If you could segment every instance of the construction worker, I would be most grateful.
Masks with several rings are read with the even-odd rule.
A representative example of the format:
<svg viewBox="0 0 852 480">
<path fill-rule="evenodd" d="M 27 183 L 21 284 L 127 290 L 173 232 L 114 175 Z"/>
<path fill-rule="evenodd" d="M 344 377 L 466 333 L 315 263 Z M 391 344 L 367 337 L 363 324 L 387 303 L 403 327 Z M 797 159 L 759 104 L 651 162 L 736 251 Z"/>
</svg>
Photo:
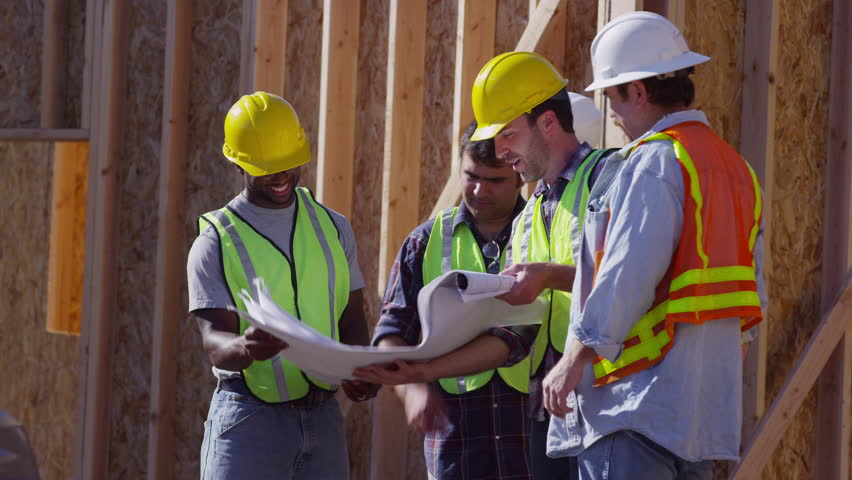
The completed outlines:
<svg viewBox="0 0 852 480">
<path fill-rule="evenodd" d="M 310 326 L 332 338 L 348 344 L 367 345 L 368 335 L 363 310 L 363 279 L 358 265 L 354 235 L 347 219 L 317 202 L 310 191 L 298 186 L 301 166 L 311 160 L 310 146 L 295 111 L 287 101 L 275 95 L 259 92 L 244 96 L 232 106 L 225 120 L 224 156 L 240 171 L 246 188 L 222 208 L 199 217 L 199 232 L 187 259 L 189 308 L 199 324 L 203 343 L 218 381 L 207 418 L 201 456 L 201 479 L 348 478 L 349 468 L 342 416 L 334 394 L 336 387 L 316 380 L 277 354 L 288 345 L 238 317 L 228 306 L 246 310 L 239 295 L 242 290 L 254 291 L 253 278 L 263 278 L 277 304 Z M 378 386 L 350 380 L 341 385 L 349 400 L 363 401 L 375 396 Z"/>
<path fill-rule="evenodd" d="M 525 352 L 534 337 L 521 328 L 493 328 L 457 351 L 429 362 L 414 364 L 399 362 L 402 371 L 384 371 L 385 376 L 378 375 L 372 380 L 399 385 L 395 390 L 403 403 L 410 426 L 425 435 L 424 449 L 429 477 L 436 479 L 528 479 L 527 432 L 524 413 L 527 407 L 528 363 Z M 417 345 L 422 328 L 417 309 L 418 295 L 423 286 L 450 269 L 498 273 L 505 264 L 505 253 L 515 215 L 523 209 L 524 201 L 520 194 L 521 180 L 511 167 L 495 157 L 493 141 L 473 142 L 470 138 L 476 127 L 475 121 L 465 129 L 460 142 L 460 178 L 462 202 L 417 227 L 405 240 L 394 263 L 388 282 L 380 319 L 375 329 L 373 342 L 381 347 Z M 384 368 L 376 365 L 372 371 L 356 370 L 368 378 Z"/>
<path fill-rule="evenodd" d="M 761 321 L 761 194 L 755 174 L 735 150 L 713 133 L 703 112 L 693 109 L 695 87 L 689 77 L 695 66 L 710 59 L 689 50 L 679 30 L 665 18 L 649 12 L 633 12 L 614 19 L 599 32 L 591 46 L 594 81 L 586 90 L 603 89 L 614 118 L 633 141 L 610 158 L 590 194 L 578 261 L 565 354 L 544 380 L 544 402 L 553 417 L 548 438 L 548 455 L 578 455 L 581 479 L 711 479 L 713 459 L 738 460 L 740 439 L 742 374 L 741 333 Z"/>
</svg>

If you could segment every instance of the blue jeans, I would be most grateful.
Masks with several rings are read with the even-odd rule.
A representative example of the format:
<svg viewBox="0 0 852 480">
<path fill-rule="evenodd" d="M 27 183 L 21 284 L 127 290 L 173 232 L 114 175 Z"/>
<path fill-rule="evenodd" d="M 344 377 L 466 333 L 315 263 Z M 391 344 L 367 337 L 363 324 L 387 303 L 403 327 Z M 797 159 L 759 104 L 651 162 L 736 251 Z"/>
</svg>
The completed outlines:
<svg viewBox="0 0 852 480">
<path fill-rule="evenodd" d="M 545 410 L 545 420 L 540 421 L 529 419 L 530 426 L 529 443 L 530 468 L 532 477 L 537 480 L 578 480 L 577 457 L 567 457 L 551 458 L 546 455 L 546 444 L 550 415 Z"/>
<path fill-rule="evenodd" d="M 337 401 L 333 396 L 321 403 L 315 405 L 295 406 L 284 404 L 266 404 L 250 394 L 243 382 L 241 388 L 230 391 L 219 388 L 214 393 L 205 427 L 200 463 L 202 480 L 253 479 L 349 479 L 349 467 L 343 420 Z"/>
<path fill-rule="evenodd" d="M 709 460 L 697 462 L 689 462 L 680 458 L 638 433 L 628 430 L 622 430 L 603 437 L 597 441 L 578 456 L 580 480 L 711 480 L 713 463 Z"/>
</svg>

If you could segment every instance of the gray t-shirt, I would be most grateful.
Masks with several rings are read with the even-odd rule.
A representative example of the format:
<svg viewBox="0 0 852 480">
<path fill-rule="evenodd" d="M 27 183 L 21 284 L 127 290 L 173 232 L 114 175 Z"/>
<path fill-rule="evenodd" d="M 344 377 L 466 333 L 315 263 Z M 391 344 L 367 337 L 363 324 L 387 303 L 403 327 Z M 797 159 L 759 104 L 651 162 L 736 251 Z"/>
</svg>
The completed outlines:
<svg viewBox="0 0 852 480">
<path fill-rule="evenodd" d="M 221 254 L 218 235 L 213 227 L 208 226 L 195 240 L 188 255 L 187 268 L 189 303 L 189 311 L 211 308 L 226 308 L 233 303 L 222 269 Z M 270 209 L 259 207 L 249 202 L 244 191 L 229 202 L 228 206 L 249 223 L 260 233 L 270 240 L 289 256 L 291 252 L 290 240 L 296 203 L 285 209 Z M 342 215 L 328 208 L 334 222 L 340 233 L 340 240 L 348 262 L 350 273 L 350 291 L 362 289 L 365 285 L 357 260 L 357 250 L 354 233 L 348 220 Z M 232 372 L 218 371 L 214 367 L 214 373 L 221 378 L 233 377 Z"/>
</svg>

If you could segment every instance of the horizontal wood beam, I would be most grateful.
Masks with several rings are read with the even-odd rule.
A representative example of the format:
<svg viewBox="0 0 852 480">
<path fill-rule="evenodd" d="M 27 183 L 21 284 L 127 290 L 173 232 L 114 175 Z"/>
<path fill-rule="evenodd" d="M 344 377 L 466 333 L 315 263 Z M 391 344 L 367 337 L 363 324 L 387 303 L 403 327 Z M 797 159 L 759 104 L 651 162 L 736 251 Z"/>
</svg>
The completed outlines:
<svg viewBox="0 0 852 480">
<path fill-rule="evenodd" d="M 0 141 L 21 141 L 76 142 L 89 140 L 89 129 L 83 129 L 43 128 L 6 128 L 0 130 Z"/>
<path fill-rule="evenodd" d="M 729 477 L 734 480 L 748 480 L 760 477 L 763 468 L 769 459 L 787 427 L 795 417 L 796 412 L 814 384 L 833 350 L 849 327 L 849 318 L 852 318 L 852 288 L 847 275 L 843 291 L 830 313 L 820 322 L 778 395 L 759 424 L 754 438 L 748 443 L 741 461 Z"/>
</svg>

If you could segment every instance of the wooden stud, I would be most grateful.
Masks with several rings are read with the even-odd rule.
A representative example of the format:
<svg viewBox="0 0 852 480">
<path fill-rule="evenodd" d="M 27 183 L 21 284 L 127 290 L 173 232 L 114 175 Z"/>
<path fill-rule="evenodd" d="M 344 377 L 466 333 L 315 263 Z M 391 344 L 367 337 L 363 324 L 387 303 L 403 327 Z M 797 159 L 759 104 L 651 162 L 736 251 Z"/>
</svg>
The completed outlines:
<svg viewBox="0 0 852 480">
<path fill-rule="evenodd" d="M 456 36 L 456 57 L 454 81 L 453 116 L 451 159 L 450 175 L 429 217 L 434 218 L 442 210 L 458 204 L 461 194 L 461 188 L 458 181 L 459 167 L 459 137 L 470 121 L 474 119 L 471 101 L 471 91 L 476 76 L 480 70 L 494 55 L 496 23 L 496 0 L 459 0 Z"/>
<path fill-rule="evenodd" d="M 62 125 L 65 76 L 62 71 L 64 64 L 63 45 L 64 32 L 65 30 L 63 20 L 67 7 L 67 0 L 46 0 L 44 4 L 44 23 L 42 41 L 42 57 L 40 121 L 41 128 L 58 128 Z"/>
<path fill-rule="evenodd" d="M 852 213 L 850 202 L 852 175 L 852 153 L 848 147 L 852 136 L 852 96 L 850 92 L 852 52 L 849 48 L 852 37 L 850 33 L 852 10 L 849 1 L 835 1 L 834 5 L 832 30 L 832 47 L 829 112 L 829 129 L 825 177 L 824 233 L 822 259 L 822 312 L 829 309 L 852 265 L 850 254 L 850 222 L 845 224 L 837 219 L 848 219 Z M 814 468 L 814 478 L 822 479 L 845 480 L 849 478 L 850 406 L 852 402 L 852 389 L 850 381 L 852 374 L 852 321 L 834 351 L 819 378 L 816 415 L 816 440 Z"/>
<path fill-rule="evenodd" d="M 63 142 L 76 142 L 89 140 L 90 133 L 88 129 L 43 128 L 5 128 L 0 130 L 0 141 L 37 141 L 42 142 L 46 141 Z"/>
<path fill-rule="evenodd" d="M 190 93 L 192 2 L 167 2 L 166 52 L 160 163 L 155 297 L 153 314 L 151 395 L 150 400 L 147 458 L 148 462 L 147 475 L 148 480 L 174 479 L 176 376 L 176 356 L 180 321 L 185 317 L 185 310 L 182 295 L 185 275 L 186 251 L 178 246 L 184 245 L 185 209 L 184 197 L 188 134 L 188 112 Z"/>
<path fill-rule="evenodd" d="M 253 0 L 257 8 L 253 16 L 255 33 L 253 50 L 254 56 L 254 77 L 253 81 L 254 91 L 263 91 L 284 97 L 287 20 L 288 0 Z"/>
<path fill-rule="evenodd" d="M 779 10 L 771 0 L 748 0 L 746 8 L 743 72 L 743 97 L 741 111 L 741 142 L 739 148 L 741 155 L 751 164 L 764 188 L 763 211 L 763 231 L 764 257 L 762 270 L 765 276 L 772 268 L 772 259 L 770 255 L 771 229 L 770 223 L 773 200 L 772 180 L 775 168 L 774 152 L 775 140 L 775 129 L 776 85 L 774 80 L 778 57 L 777 40 L 779 25 Z M 744 366 L 743 417 L 743 443 L 749 440 L 765 410 L 765 388 L 767 353 L 768 320 L 758 326 L 758 337 L 752 344 Z"/>
<path fill-rule="evenodd" d="M 250 94 L 255 91 L 255 66 L 256 56 L 254 53 L 256 38 L 256 19 L 259 0 L 244 0 L 242 3 L 240 41 L 240 67 L 239 90 L 239 95 Z"/>
<path fill-rule="evenodd" d="M 53 173 L 51 205 L 50 240 L 48 271 L 47 319 L 46 328 L 48 332 L 79 335 L 81 330 L 82 296 L 86 214 L 87 175 L 89 148 L 89 142 L 56 142 L 53 147 Z"/>
<path fill-rule="evenodd" d="M 384 288 L 388 274 L 398 247 L 417 224 L 419 217 L 420 171 L 424 82 L 427 2 L 423 0 L 391 0 L 389 11 L 389 33 L 387 98 L 386 105 L 381 228 L 378 277 L 379 295 Z M 407 452 L 407 430 L 399 426 L 405 424 L 402 407 L 391 389 L 382 389 L 377 400 L 373 404 L 373 448 L 371 454 L 371 478 L 375 480 L 390 478 L 404 478 L 406 473 L 406 455 L 388 455 L 388 451 Z"/>
<path fill-rule="evenodd" d="M 325 0 L 323 14 L 323 36 L 318 137 L 317 193 L 319 201 L 349 218 L 352 213 L 355 148 L 355 122 L 359 34 L 360 2 L 341 0 Z"/>
<path fill-rule="evenodd" d="M 515 47 L 515 51 L 536 51 L 549 28 L 556 24 L 552 20 L 556 12 L 561 0 L 542 0 L 530 15 L 530 19 L 519 41 Z M 441 211 L 457 204 L 461 194 L 460 186 L 456 175 L 451 175 L 444 187 L 432 210 L 431 217 L 435 216 Z M 457 151 L 452 160 L 457 164 Z M 486 62 L 482 62 L 477 72 Z"/>
<path fill-rule="evenodd" d="M 843 287 L 842 294 L 828 315 L 824 316 L 779 393 L 758 426 L 755 437 L 748 443 L 741 462 L 737 465 L 730 478 L 740 480 L 759 478 L 762 470 L 780 440 L 785 429 L 793 419 L 797 410 L 816 381 L 818 376 L 838 342 L 849 328 L 849 318 L 852 318 L 852 287 L 847 277 Z"/>
<path fill-rule="evenodd" d="M 105 41 L 98 44 L 103 50 L 93 56 L 101 57 L 93 79 L 96 87 L 90 91 L 100 93 L 91 114 L 94 125 L 89 165 L 89 187 L 87 205 L 86 250 L 83 293 L 83 333 L 81 340 L 80 420 L 75 475 L 78 479 L 102 480 L 108 478 L 108 465 L 111 379 L 112 323 L 116 309 L 117 251 L 118 247 L 119 165 L 122 131 L 128 38 L 129 5 L 127 0 L 112 0 L 98 4 L 94 19 Z"/>
</svg>

